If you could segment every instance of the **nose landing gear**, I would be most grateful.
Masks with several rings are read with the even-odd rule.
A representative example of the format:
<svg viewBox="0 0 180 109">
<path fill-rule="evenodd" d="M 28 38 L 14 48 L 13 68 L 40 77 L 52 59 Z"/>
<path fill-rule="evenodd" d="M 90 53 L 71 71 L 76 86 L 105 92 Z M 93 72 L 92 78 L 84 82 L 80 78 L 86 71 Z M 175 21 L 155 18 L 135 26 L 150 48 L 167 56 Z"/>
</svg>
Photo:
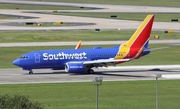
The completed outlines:
<svg viewBox="0 0 180 109">
<path fill-rule="evenodd" d="M 29 74 L 33 74 L 33 71 L 31 70 L 30 69 Z"/>
</svg>

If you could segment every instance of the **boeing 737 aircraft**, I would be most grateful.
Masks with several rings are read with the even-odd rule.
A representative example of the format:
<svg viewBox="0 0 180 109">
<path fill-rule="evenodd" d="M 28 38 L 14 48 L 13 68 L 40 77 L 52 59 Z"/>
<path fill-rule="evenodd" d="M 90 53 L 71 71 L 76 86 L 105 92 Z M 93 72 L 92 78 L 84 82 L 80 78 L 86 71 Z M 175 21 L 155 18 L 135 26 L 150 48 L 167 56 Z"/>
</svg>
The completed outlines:
<svg viewBox="0 0 180 109">
<path fill-rule="evenodd" d="M 42 50 L 30 52 L 24 54 L 19 58 L 13 61 L 13 64 L 20 67 L 24 70 L 28 70 L 30 75 L 31 74 L 33 73 L 32 69 L 44 69 L 48 68 L 54 70 L 65 70 L 66 72 L 73 73 L 94 73 L 93 69 L 91 68 L 96 67 L 106 67 L 111 65 L 114 66 L 121 63 L 127 62 L 132 60 L 137 59 L 150 53 L 150 49 L 148 48 L 148 44 L 152 27 L 154 19 L 154 15 L 148 15 L 139 27 L 128 41 L 118 46 L 117 46 L 110 48 L 104 48 L 98 47 L 82 49 L 80 48 L 81 40 L 75 49 L 67 49 L 47 50 Z"/>
</svg>

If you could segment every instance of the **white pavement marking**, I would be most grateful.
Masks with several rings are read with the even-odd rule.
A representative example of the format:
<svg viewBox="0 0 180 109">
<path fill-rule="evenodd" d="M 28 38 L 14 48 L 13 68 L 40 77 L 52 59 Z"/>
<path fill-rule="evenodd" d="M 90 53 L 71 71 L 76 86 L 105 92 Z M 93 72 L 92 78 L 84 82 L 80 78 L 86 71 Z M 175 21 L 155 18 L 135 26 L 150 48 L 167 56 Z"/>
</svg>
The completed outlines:
<svg viewBox="0 0 180 109">
<path fill-rule="evenodd" d="M 138 66 L 124 66 L 110 67 L 102 67 L 105 69 L 114 69 L 125 70 L 129 69 L 127 70 L 141 70 L 154 69 L 180 69 L 180 65 L 148 65 L 140 66 L 136 65 Z"/>
<path fill-rule="evenodd" d="M 173 79 L 180 79 L 180 74 L 165 74 L 167 75 L 162 75 L 162 78 Z"/>
</svg>

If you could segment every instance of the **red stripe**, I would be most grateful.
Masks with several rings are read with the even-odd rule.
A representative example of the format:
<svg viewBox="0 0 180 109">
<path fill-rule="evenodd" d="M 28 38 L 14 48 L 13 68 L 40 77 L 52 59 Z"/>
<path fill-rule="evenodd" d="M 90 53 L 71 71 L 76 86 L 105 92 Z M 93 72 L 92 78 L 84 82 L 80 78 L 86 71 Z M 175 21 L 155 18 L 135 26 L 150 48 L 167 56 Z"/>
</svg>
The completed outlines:
<svg viewBox="0 0 180 109">
<path fill-rule="evenodd" d="M 149 21 L 145 27 L 134 42 L 131 47 L 134 48 L 141 48 L 146 42 L 149 38 L 150 36 L 151 31 L 154 18 L 154 16 L 153 16 L 150 21 Z"/>
</svg>

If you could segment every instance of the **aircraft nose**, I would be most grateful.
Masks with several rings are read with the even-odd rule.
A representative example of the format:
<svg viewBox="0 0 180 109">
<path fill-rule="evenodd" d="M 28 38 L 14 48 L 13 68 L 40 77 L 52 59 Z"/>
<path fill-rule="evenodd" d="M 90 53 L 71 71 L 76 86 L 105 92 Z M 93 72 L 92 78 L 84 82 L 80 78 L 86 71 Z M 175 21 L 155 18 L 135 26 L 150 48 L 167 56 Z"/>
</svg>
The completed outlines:
<svg viewBox="0 0 180 109">
<path fill-rule="evenodd" d="M 14 65 L 19 66 L 19 61 L 21 60 L 17 59 L 12 62 Z"/>
</svg>

